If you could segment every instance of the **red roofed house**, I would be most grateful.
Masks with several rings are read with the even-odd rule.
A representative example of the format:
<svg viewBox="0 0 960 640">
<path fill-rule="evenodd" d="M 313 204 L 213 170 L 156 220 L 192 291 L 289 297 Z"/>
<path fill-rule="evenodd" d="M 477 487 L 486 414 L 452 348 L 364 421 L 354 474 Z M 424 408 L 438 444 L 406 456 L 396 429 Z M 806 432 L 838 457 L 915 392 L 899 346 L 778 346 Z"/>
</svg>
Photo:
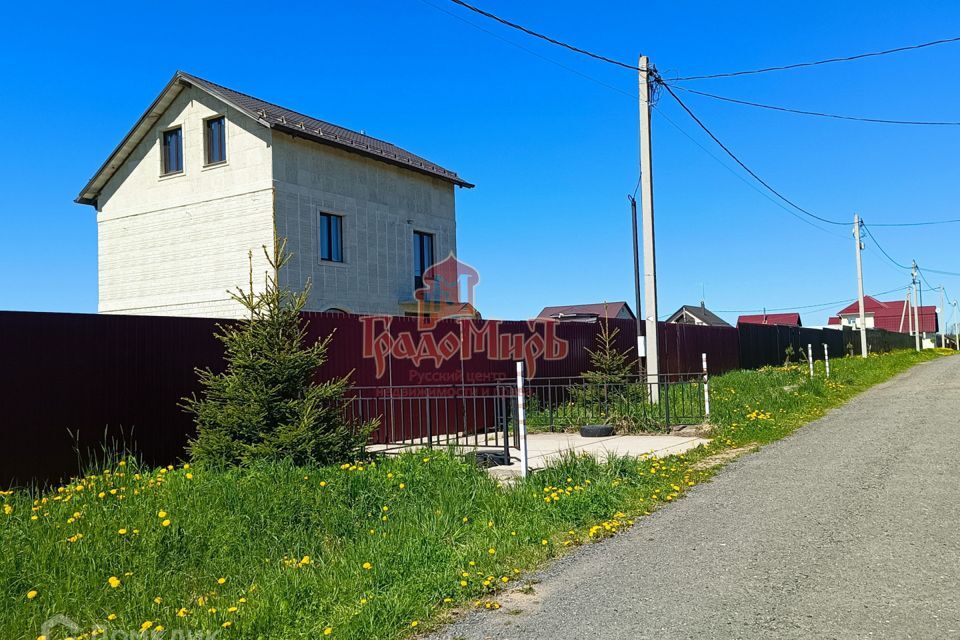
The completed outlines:
<svg viewBox="0 0 960 640">
<path fill-rule="evenodd" d="M 792 326 L 800 327 L 802 325 L 799 313 L 793 312 L 789 313 L 780 313 L 752 315 L 740 315 L 736 324 L 754 324 L 769 325 Z"/>
<path fill-rule="evenodd" d="M 865 324 L 867 328 L 876 328 L 899 333 L 909 333 L 913 325 L 913 316 L 914 308 L 904 300 L 884 302 L 869 296 L 864 296 Z M 921 333 L 926 341 L 928 334 L 936 334 L 939 329 L 936 306 L 921 306 L 917 308 Z M 840 311 L 836 317 L 829 318 L 828 324 L 832 325 L 851 326 L 859 329 L 859 304 L 855 302 Z M 934 346 L 931 340 L 927 346 Z"/>
</svg>

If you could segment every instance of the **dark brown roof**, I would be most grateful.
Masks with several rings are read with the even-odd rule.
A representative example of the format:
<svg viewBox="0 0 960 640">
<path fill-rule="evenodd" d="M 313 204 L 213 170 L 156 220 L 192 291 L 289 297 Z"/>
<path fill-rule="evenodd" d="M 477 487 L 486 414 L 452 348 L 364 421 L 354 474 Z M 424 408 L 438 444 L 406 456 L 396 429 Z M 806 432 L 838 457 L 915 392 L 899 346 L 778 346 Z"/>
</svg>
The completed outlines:
<svg viewBox="0 0 960 640">
<path fill-rule="evenodd" d="M 665 321 L 669 323 L 675 323 L 685 312 L 695 317 L 705 324 L 711 326 L 725 326 L 727 327 L 732 326 L 703 305 L 683 305 Z"/>
<path fill-rule="evenodd" d="M 543 318 L 556 317 L 560 315 L 569 316 L 579 315 L 614 318 L 618 317 L 622 310 L 625 308 L 630 317 L 635 317 L 632 311 L 626 302 L 612 302 L 608 303 L 596 303 L 576 305 L 547 306 L 537 316 Z"/>
<path fill-rule="evenodd" d="M 299 137 L 341 148 L 448 181 L 462 187 L 471 188 L 475 185 L 461 179 L 456 173 L 390 143 L 288 109 L 183 72 L 179 70 L 158 97 L 90 181 L 76 200 L 83 204 L 93 204 L 101 188 L 123 162 L 153 123 L 158 119 L 184 86 L 194 86 L 234 107 L 265 126 Z"/>
</svg>

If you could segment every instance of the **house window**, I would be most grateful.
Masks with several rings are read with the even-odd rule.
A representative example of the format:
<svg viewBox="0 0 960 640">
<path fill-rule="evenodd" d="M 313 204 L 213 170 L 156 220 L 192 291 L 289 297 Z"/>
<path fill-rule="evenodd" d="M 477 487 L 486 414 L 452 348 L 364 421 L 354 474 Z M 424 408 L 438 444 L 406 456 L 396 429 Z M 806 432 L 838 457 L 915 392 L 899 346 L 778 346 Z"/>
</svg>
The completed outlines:
<svg viewBox="0 0 960 640">
<path fill-rule="evenodd" d="M 179 127 L 162 132 L 162 170 L 164 175 L 178 173 L 183 171 L 182 130 L 182 128 Z"/>
<path fill-rule="evenodd" d="M 341 216 L 331 214 L 321 213 L 319 216 L 319 233 L 320 259 L 324 261 L 343 262 L 342 247 L 342 220 Z"/>
<path fill-rule="evenodd" d="M 209 165 L 226 162 L 225 118 L 221 116 L 205 120 L 205 142 L 206 164 Z"/>
<path fill-rule="evenodd" d="M 423 277 L 425 273 L 434 263 L 434 238 L 433 234 L 417 231 L 415 231 L 413 248 L 414 258 L 414 290 L 423 288 Z"/>
</svg>

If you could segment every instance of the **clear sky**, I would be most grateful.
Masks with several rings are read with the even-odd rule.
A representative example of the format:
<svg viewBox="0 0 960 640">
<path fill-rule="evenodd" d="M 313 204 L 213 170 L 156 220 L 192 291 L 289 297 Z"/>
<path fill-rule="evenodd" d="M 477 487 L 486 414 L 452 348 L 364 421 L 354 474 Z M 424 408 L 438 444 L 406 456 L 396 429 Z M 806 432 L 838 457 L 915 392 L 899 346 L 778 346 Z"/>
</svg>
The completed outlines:
<svg viewBox="0 0 960 640">
<path fill-rule="evenodd" d="M 455 171 L 478 187 L 457 192 L 459 255 L 482 274 L 476 304 L 486 317 L 529 318 L 546 305 L 633 299 L 628 194 L 634 192 L 638 177 L 636 74 L 570 53 L 488 21 L 445 0 L 369 0 L 268 3 L 171 2 L 160 5 L 125 3 L 14 3 L 4 8 L 8 25 L 0 49 L 5 68 L 1 91 L 7 149 L 0 159 L 4 198 L 0 207 L 0 309 L 95 312 L 97 301 L 95 210 L 72 203 L 81 188 L 177 69 L 401 145 Z M 654 111 L 654 170 L 661 316 L 701 298 L 714 310 L 792 307 L 853 298 L 856 294 L 851 228 L 816 229 L 790 215 L 760 192 L 666 95 Z M 883 49 L 960 35 L 960 9 L 955 2 L 751 2 L 618 2 L 474 0 L 481 7 L 586 48 L 629 62 L 646 53 L 665 77 L 763 67 Z M 907 127 L 821 119 L 763 111 L 681 94 L 708 126 L 759 174 L 798 204 L 825 217 L 851 220 L 857 210 L 869 224 L 960 217 L 959 127 Z M 960 43 L 866 60 L 794 71 L 688 84 L 704 91 L 804 109 L 892 119 L 960 120 Z M 935 227 L 874 229 L 880 243 L 899 261 L 959 273 L 958 225 Z M 867 293 L 907 285 L 908 275 L 887 262 L 868 240 L 864 260 Z M 933 285 L 945 284 L 951 297 L 960 295 L 960 278 L 927 274 Z M 839 305 L 804 313 L 805 325 L 821 324 Z"/>
</svg>

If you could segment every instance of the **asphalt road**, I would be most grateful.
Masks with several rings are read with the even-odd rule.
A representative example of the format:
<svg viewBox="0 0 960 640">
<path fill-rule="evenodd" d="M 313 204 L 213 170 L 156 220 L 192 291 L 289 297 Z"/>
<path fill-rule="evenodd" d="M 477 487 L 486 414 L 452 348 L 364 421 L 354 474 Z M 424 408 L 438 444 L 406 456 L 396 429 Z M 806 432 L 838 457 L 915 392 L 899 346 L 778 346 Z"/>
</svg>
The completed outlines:
<svg viewBox="0 0 960 640">
<path fill-rule="evenodd" d="M 892 638 L 960 638 L 960 360 L 959 356 L 929 362 L 869 391 L 785 439 L 732 463 L 711 481 L 693 489 L 686 498 L 642 520 L 627 533 L 602 543 L 584 546 L 531 578 L 539 580 L 532 594 L 504 594 L 502 610 L 469 613 L 434 637 L 449 639 L 563 639 Z"/>
</svg>

